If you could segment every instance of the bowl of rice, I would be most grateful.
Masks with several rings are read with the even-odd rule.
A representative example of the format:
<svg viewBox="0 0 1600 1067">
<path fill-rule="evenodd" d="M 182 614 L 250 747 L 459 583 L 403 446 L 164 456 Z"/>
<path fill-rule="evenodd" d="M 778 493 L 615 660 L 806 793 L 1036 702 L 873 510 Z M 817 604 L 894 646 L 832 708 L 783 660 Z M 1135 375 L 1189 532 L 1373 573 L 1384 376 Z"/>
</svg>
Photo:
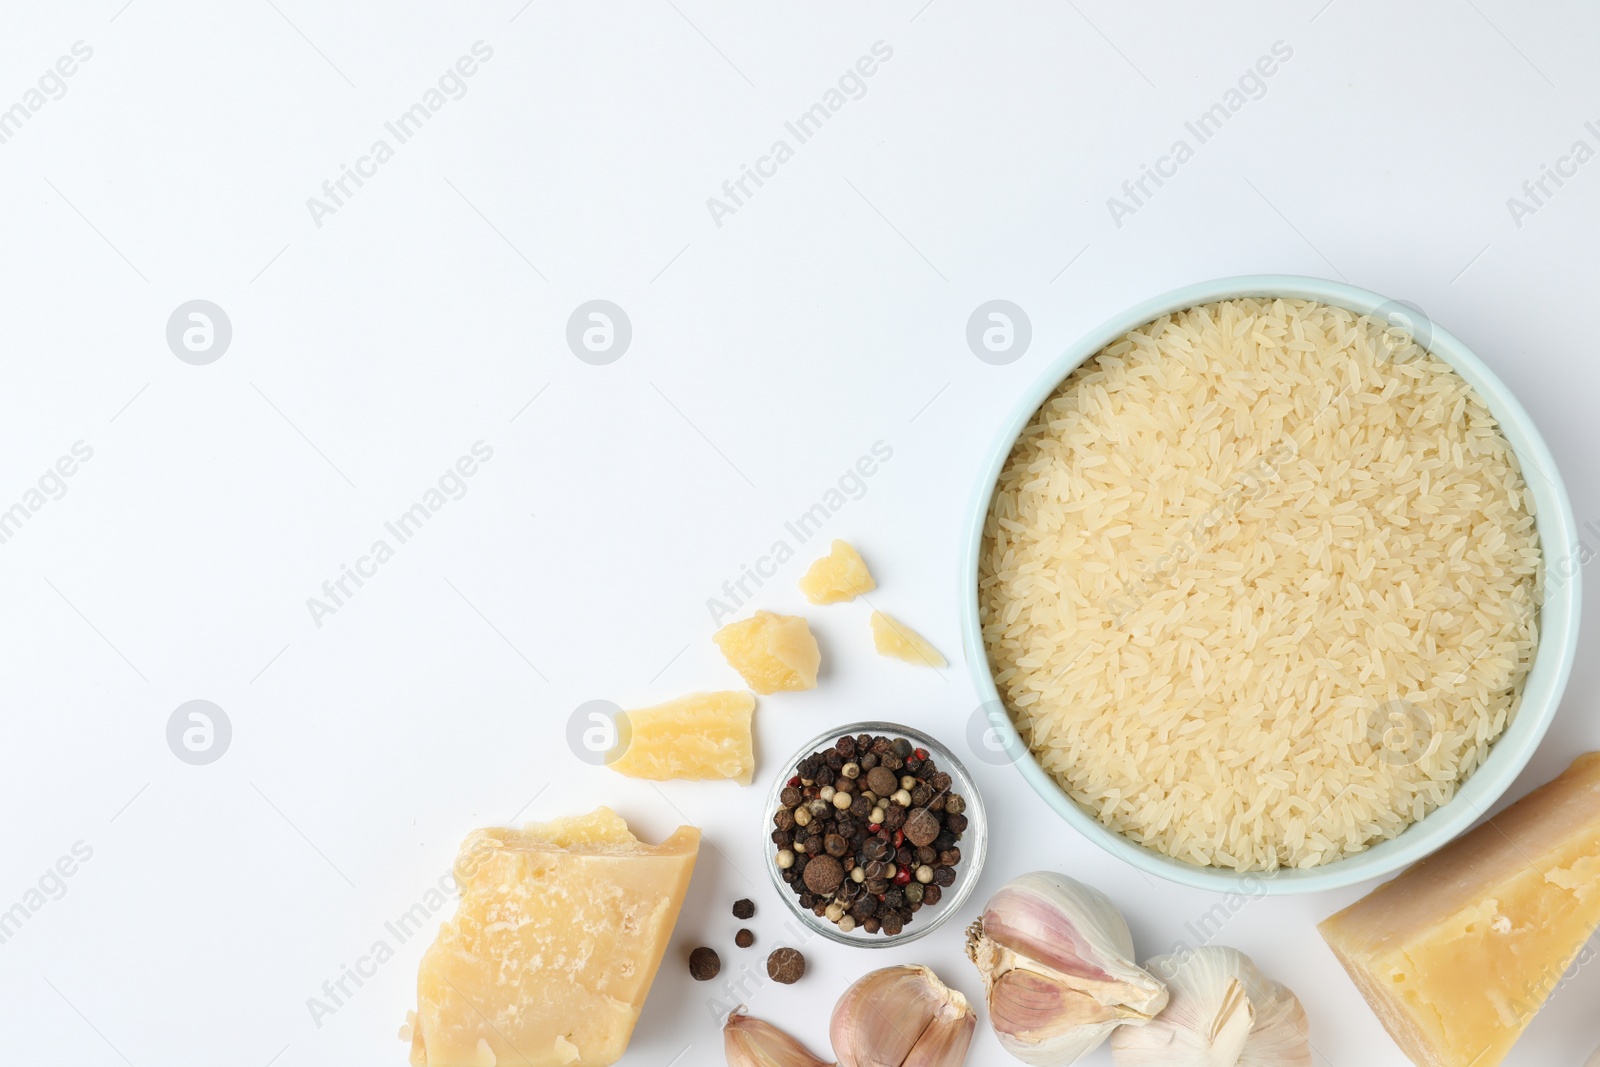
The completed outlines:
<svg viewBox="0 0 1600 1067">
<path fill-rule="evenodd" d="M 1551 722 L 1574 660 L 1580 605 L 1575 518 L 1551 456 L 1528 415 L 1497 377 L 1463 344 L 1415 308 L 1345 284 L 1292 276 L 1250 276 L 1197 284 L 1152 299 L 1105 323 L 1059 357 L 1018 402 L 986 456 L 963 538 L 962 642 L 996 743 L 1052 808 L 1093 841 L 1143 870 L 1196 888 L 1278 894 L 1326 890 L 1389 874 L 1442 846 L 1481 817 L 1523 769 Z"/>
</svg>

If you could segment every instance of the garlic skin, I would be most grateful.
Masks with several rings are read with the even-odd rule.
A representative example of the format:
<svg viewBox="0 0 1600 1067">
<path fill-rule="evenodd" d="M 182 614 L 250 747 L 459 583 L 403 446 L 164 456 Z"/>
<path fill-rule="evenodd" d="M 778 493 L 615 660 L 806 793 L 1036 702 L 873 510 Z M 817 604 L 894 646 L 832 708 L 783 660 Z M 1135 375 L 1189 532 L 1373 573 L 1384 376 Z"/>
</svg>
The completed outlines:
<svg viewBox="0 0 1600 1067">
<path fill-rule="evenodd" d="M 964 1063 L 976 1025 L 976 1013 L 961 993 L 946 986 L 930 969 L 919 965 L 904 965 L 872 971 L 851 985 L 836 1004 L 830 1024 L 830 1036 L 839 1067 L 959 1067 Z"/>
<path fill-rule="evenodd" d="M 989 900 L 982 917 L 968 929 L 967 953 L 983 979 L 991 1024 L 1002 1046 L 1015 1057 L 1036 1067 L 1064 1067 L 1094 1050 L 1118 1027 L 1144 1025 L 1167 1005 L 1168 995 L 1164 983 L 1132 962 L 1134 947 L 1126 920 L 1103 893 L 1062 874 L 1033 871 L 1006 884 Z"/>
<path fill-rule="evenodd" d="M 1153 972 L 1167 976 L 1171 999 L 1164 1013 L 1146 1026 L 1118 1031 L 1111 1036 L 1112 1059 L 1116 1067 L 1311 1067 L 1312 1055 L 1308 1039 L 1309 1024 L 1301 1003 L 1289 989 L 1264 975 L 1246 955 L 1228 947 L 1204 946 L 1180 954 L 1155 957 L 1145 964 Z"/>
<path fill-rule="evenodd" d="M 723 1031 L 727 1067 L 836 1067 L 814 1057 L 798 1041 L 769 1023 L 744 1015 L 742 1007 L 729 1015 Z"/>
</svg>

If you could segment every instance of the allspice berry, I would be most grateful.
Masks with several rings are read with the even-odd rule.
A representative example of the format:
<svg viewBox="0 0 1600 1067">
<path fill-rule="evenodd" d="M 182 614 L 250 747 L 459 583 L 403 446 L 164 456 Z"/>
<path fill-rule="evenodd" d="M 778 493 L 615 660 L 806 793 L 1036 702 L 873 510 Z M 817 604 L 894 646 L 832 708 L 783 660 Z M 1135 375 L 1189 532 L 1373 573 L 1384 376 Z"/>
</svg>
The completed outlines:
<svg viewBox="0 0 1600 1067">
<path fill-rule="evenodd" d="M 903 827 L 904 837 L 918 847 L 930 845 L 942 830 L 940 820 L 925 808 L 916 808 L 909 813 Z"/>
<path fill-rule="evenodd" d="M 823 854 L 810 859 L 805 866 L 803 877 L 806 886 L 811 892 L 820 896 L 826 896 L 838 888 L 844 877 L 843 866 L 834 856 Z"/>
<path fill-rule="evenodd" d="M 806 965 L 804 957 L 798 950 L 788 947 L 780 947 L 770 954 L 767 961 L 767 971 L 770 979 L 781 984 L 794 984 L 804 975 Z"/>
<path fill-rule="evenodd" d="M 879 797 L 885 797 L 893 793 L 898 787 L 898 778 L 894 773 L 880 766 L 869 771 L 866 777 L 868 788 Z"/>
<path fill-rule="evenodd" d="M 689 964 L 691 976 L 698 981 L 707 981 L 716 977 L 720 971 L 720 959 L 717 953 L 711 948 L 702 946 L 695 949 L 690 953 Z"/>
<path fill-rule="evenodd" d="M 754 936 L 752 932 L 748 929 L 741 928 L 735 935 L 735 942 L 738 947 L 743 948 L 748 948 L 753 944 Z"/>
</svg>

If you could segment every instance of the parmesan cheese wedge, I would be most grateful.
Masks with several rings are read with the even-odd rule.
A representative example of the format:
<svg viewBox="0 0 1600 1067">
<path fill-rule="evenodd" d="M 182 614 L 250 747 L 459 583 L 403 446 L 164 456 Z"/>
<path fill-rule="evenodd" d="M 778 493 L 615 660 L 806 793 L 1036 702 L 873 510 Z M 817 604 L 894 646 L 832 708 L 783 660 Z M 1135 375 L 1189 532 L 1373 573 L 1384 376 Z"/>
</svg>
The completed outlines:
<svg viewBox="0 0 1600 1067">
<path fill-rule="evenodd" d="M 1600 751 L 1580 756 L 1562 775 L 1319 925 L 1322 934 L 1392 1037 L 1418 1067 L 1496 1067 L 1503 1059 L 1600 922 Z"/>
<path fill-rule="evenodd" d="M 755 766 L 751 722 L 756 700 L 747 690 L 692 694 L 657 706 L 625 712 L 626 740 L 623 752 L 606 765 L 629 777 L 658 780 L 732 779 L 745 786 L 751 782 Z"/>
<path fill-rule="evenodd" d="M 603 806 L 588 815 L 514 829 L 482 829 L 468 834 L 453 869 L 462 896 L 456 913 L 423 956 L 418 978 L 418 1009 L 410 1017 L 412 1067 L 607 1067 L 623 1055 L 685 899 L 701 836 L 697 828 L 682 826 L 659 846 L 639 842 L 619 816 Z"/>
</svg>

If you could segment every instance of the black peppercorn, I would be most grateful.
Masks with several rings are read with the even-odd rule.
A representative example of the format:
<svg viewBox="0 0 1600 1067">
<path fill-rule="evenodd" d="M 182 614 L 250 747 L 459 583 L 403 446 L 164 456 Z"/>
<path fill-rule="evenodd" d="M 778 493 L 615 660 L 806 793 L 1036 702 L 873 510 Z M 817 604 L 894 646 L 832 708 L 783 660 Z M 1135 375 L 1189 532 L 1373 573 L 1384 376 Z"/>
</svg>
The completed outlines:
<svg viewBox="0 0 1600 1067">
<path fill-rule="evenodd" d="M 965 800 L 960 796 L 956 794 L 948 794 L 945 798 L 944 809 L 947 813 L 954 814 L 962 814 L 965 809 Z"/>
<path fill-rule="evenodd" d="M 947 811 L 945 822 L 945 826 L 948 831 L 955 834 L 960 834 L 965 832 L 968 826 L 968 820 L 966 816 L 958 813 L 952 814 Z"/>
<path fill-rule="evenodd" d="M 794 786 L 785 786 L 781 791 L 779 797 L 779 801 L 782 806 L 788 808 L 792 808 L 799 804 L 802 798 L 801 790 Z"/>
<path fill-rule="evenodd" d="M 953 867 L 960 862 L 961 854 L 958 848 L 952 847 L 947 849 L 942 850 L 938 853 L 937 860 L 938 865 Z"/>
<path fill-rule="evenodd" d="M 844 855 L 848 847 L 845 837 L 837 833 L 831 833 L 826 835 L 823 841 L 824 850 L 829 856 L 840 857 Z"/>
<path fill-rule="evenodd" d="M 732 912 L 735 917 L 741 919 L 749 919 L 755 914 L 755 906 L 752 900 L 746 898 L 742 898 L 734 902 L 732 908 Z"/>
<path fill-rule="evenodd" d="M 754 943 L 754 934 L 748 929 L 742 928 L 736 932 L 735 939 L 736 946 L 743 948 L 748 948 Z"/>
<path fill-rule="evenodd" d="M 936 905 L 940 902 L 942 895 L 942 889 L 936 882 L 923 886 L 923 903 L 928 906 L 932 906 Z"/>
<path fill-rule="evenodd" d="M 942 866 L 935 869 L 934 874 L 934 883 L 947 888 L 954 884 L 956 873 L 952 867 L 946 866 Z"/>
<path fill-rule="evenodd" d="M 717 953 L 711 948 L 702 946 L 695 949 L 691 952 L 689 959 L 689 967 L 691 975 L 696 981 L 707 981 L 716 977 L 720 970 L 720 959 Z"/>
</svg>

